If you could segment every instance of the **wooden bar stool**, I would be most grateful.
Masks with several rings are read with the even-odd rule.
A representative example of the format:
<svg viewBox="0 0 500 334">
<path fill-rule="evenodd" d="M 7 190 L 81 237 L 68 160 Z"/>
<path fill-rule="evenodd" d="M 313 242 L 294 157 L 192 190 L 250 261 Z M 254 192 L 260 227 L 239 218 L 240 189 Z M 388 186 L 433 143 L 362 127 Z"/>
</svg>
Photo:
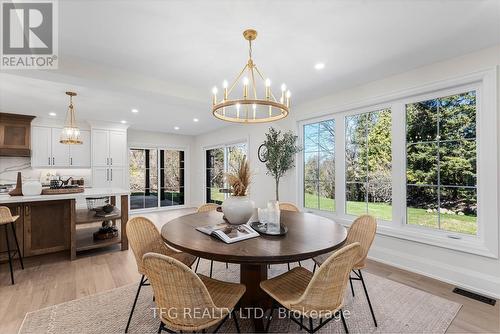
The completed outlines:
<svg viewBox="0 0 500 334">
<path fill-rule="evenodd" d="M 19 257 L 22 269 L 24 269 L 23 261 L 18 242 L 15 229 L 15 223 L 19 216 L 12 216 L 9 208 L 4 206 L 0 206 L 0 226 L 4 225 L 5 236 L 7 248 L 11 278 L 11 283 L 14 284 L 14 276 L 12 263 L 13 257 L 17 253 Z M 9 239 L 8 234 L 8 230 L 7 226 L 10 224 L 14 238 L 16 246 L 16 250 L 11 251 Z"/>
</svg>

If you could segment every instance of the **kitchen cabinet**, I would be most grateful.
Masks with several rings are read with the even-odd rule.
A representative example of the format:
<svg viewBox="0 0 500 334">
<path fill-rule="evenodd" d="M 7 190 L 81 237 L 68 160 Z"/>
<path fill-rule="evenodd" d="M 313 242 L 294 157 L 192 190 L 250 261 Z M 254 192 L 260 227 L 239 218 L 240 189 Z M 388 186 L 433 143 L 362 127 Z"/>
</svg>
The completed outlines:
<svg viewBox="0 0 500 334">
<path fill-rule="evenodd" d="M 113 166 L 121 167 L 127 165 L 127 139 L 126 132 L 122 131 L 105 130 L 97 129 L 92 129 L 92 158 L 94 167 Z"/>
<path fill-rule="evenodd" d="M 129 170 L 122 167 L 118 167 L 111 166 L 107 167 L 93 167 L 93 181 L 92 183 L 93 187 L 102 187 L 106 188 L 110 187 L 121 188 L 129 188 L 125 186 L 126 180 L 126 171 Z"/>
<path fill-rule="evenodd" d="M 65 200 L 61 201 L 53 200 L 55 201 L 44 201 L 24 203 L 23 208 L 24 236 L 24 256 L 30 256 L 44 254 L 66 250 L 70 248 L 70 224 L 68 223 L 71 219 L 70 212 L 71 211 L 70 202 Z"/>
<path fill-rule="evenodd" d="M 91 154 L 90 156 L 91 140 L 90 131 L 86 130 L 81 130 L 81 137 L 84 143 L 77 145 L 72 145 L 62 144 L 59 142 L 62 130 L 61 128 L 55 128 L 39 126 L 32 126 L 32 167 L 90 167 Z"/>
<path fill-rule="evenodd" d="M 20 115 L 16 114 L 0 113 L 0 156 L 23 157 L 29 157 L 31 152 L 30 147 L 31 142 L 30 137 L 31 120 L 36 116 Z"/>
<path fill-rule="evenodd" d="M 21 251 L 21 255 L 23 255 L 23 219 L 22 204 L 2 204 L 2 206 L 7 206 L 10 210 L 12 215 L 14 216 L 18 215 L 19 217 L 15 223 L 15 227 L 17 239 L 19 243 L 19 247 Z M 0 261 L 8 261 L 7 249 L 7 245 L 4 234 L 3 227 L 0 230 Z M 10 224 L 7 225 L 10 249 L 12 250 L 16 249 L 15 239 L 14 239 Z M 17 258 L 17 253 L 14 257 Z"/>
</svg>

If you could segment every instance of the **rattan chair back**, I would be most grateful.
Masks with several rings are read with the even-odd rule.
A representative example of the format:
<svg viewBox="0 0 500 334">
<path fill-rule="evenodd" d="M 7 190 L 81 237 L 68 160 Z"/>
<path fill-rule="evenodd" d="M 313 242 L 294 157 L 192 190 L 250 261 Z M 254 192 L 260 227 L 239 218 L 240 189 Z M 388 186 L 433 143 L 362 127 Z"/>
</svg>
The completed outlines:
<svg viewBox="0 0 500 334">
<path fill-rule="evenodd" d="M 216 307 L 206 287 L 200 278 L 187 266 L 173 258 L 159 254 L 152 253 L 148 253 L 144 255 L 143 261 L 146 275 L 153 289 L 156 304 L 158 308 L 160 318 L 169 329 L 188 331 L 198 331 L 218 322 L 224 318 L 229 312 L 228 310 Z"/>
<path fill-rule="evenodd" d="M 0 206 L 0 225 L 8 224 L 13 222 L 16 221 L 19 216 L 12 216 L 9 208 L 4 206 Z"/>
<path fill-rule="evenodd" d="M 199 213 L 206 212 L 215 211 L 219 205 L 218 205 L 214 203 L 207 203 L 200 206 L 197 211 Z"/>
<path fill-rule="evenodd" d="M 377 224 L 376 219 L 372 216 L 368 215 L 364 215 L 357 218 L 352 224 L 348 231 L 347 239 L 346 240 L 346 244 L 350 244 L 356 242 L 360 243 L 361 248 L 358 259 L 355 262 L 354 268 L 357 269 L 363 268 L 365 266 L 365 262 L 367 255 L 375 237 L 376 232 L 377 228 Z"/>
<path fill-rule="evenodd" d="M 305 314 L 310 314 L 312 318 L 319 317 L 324 317 L 326 313 L 332 312 L 333 313 L 337 311 L 342 307 L 344 294 L 352 267 L 359 255 L 360 247 L 360 243 L 353 243 L 342 248 L 331 255 L 316 271 L 303 294 L 296 302 L 291 303 L 291 308 Z"/>
<path fill-rule="evenodd" d="M 300 212 L 299 208 L 294 204 L 293 203 L 285 202 L 280 202 L 279 205 L 280 210 L 296 212 Z"/>
<path fill-rule="evenodd" d="M 145 217 L 134 217 L 127 222 L 126 229 L 127 236 L 136 261 L 139 273 L 144 274 L 143 261 L 142 263 L 143 255 L 150 252 L 164 254 L 169 249 L 163 242 L 161 235 L 152 221 Z M 175 254 L 174 249 L 171 254 Z"/>
</svg>

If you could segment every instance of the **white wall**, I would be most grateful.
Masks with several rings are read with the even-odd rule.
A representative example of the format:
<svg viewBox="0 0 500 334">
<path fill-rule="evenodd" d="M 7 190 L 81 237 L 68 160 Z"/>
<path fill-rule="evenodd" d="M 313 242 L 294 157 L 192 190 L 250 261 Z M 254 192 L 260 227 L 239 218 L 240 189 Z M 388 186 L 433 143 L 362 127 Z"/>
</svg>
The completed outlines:
<svg viewBox="0 0 500 334">
<path fill-rule="evenodd" d="M 388 236 L 378 235 L 369 255 L 373 259 L 416 272 L 492 296 L 500 298 L 500 260 L 447 249 Z M 297 121 L 343 110 L 347 106 L 416 87 L 441 81 L 482 70 L 488 70 L 500 65 L 500 45 L 493 48 L 486 49 L 460 57 L 433 64 L 357 87 L 332 94 L 293 108 L 288 119 L 271 125 L 277 128 L 297 130 Z M 249 156 L 252 168 L 255 173 L 250 196 L 261 206 L 274 196 L 274 185 L 272 177 L 265 174 L 265 167 L 257 160 L 257 149 L 265 137 L 265 133 L 270 125 L 232 125 L 223 129 L 197 136 L 194 143 L 192 155 L 192 204 L 197 205 L 204 201 L 205 179 L 203 147 L 244 139 L 249 141 Z M 280 193 L 282 201 L 297 201 L 297 178 L 296 171 L 292 170 L 283 181 Z M 490 112 L 500 113 L 498 109 Z M 296 91 L 295 96 L 301 93 Z M 499 147 L 497 142 L 495 149 Z"/>
<path fill-rule="evenodd" d="M 160 148 L 181 149 L 185 151 L 185 206 L 192 206 L 191 193 L 191 183 L 192 179 L 191 174 L 195 166 L 192 162 L 193 150 L 192 150 L 195 137 L 191 136 L 145 131 L 128 129 L 127 133 L 128 147 L 145 148 Z"/>
</svg>

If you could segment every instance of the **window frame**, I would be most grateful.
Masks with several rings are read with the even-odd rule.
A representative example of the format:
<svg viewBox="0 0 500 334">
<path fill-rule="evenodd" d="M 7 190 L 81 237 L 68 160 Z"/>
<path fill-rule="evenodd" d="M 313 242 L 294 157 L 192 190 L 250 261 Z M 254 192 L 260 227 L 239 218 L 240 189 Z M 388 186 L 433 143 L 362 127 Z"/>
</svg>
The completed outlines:
<svg viewBox="0 0 500 334">
<path fill-rule="evenodd" d="M 303 125 L 331 118 L 335 118 L 336 174 L 335 178 L 336 188 L 336 212 L 328 212 L 314 209 L 304 208 L 302 201 L 303 196 L 303 153 L 298 153 L 297 184 L 297 202 L 304 211 L 328 217 L 338 222 L 349 226 L 355 217 L 345 214 L 345 168 L 338 168 L 345 165 L 345 116 L 387 108 L 391 109 L 392 123 L 391 127 L 392 141 L 392 222 L 379 220 L 378 234 L 492 258 L 498 258 L 499 229 L 498 174 L 498 143 L 497 68 L 494 68 L 428 84 L 369 99 L 361 102 L 320 111 L 307 118 L 297 120 L 297 131 L 300 141 L 303 142 Z M 476 107 L 477 201 L 477 235 L 473 236 L 408 224 L 406 222 L 406 113 L 405 104 L 464 92 L 476 90 Z M 495 142 L 495 150 L 490 150 L 491 142 Z"/>
<path fill-rule="evenodd" d="M 168 206 L 160 206 L 160 196 L 158 196 L 157 206 L 146 208 L 133 209 L 134 214 L 158 211 L 181 209 L 189 207 L 189 164 L 189 147 L 183 146 L 170 146 L 138 144 L 130 144 L 127 149 L 127 177 L 130 183 L 129 170 L 130 166 L 129 155 L 130 150 L 157 150 L 157 162 L 156 166 L 158 174 L 157 177 L 157 183 L 158 195 L 160 191 L 160 150 L 184 151 L 184 179 L 183 183 L 184 193 L 184 204 Z M 129 196 L 129 209 L 131 206 L 131 196 Z"/>
<path fill-rule="evenodd" d="M 246 145 L 246 155 L 248 159 L 250 149 L 249 146 L 248 139 L 243 139 L 239 140 L 231 141 L 230 142 L 203 147 L 203 155 L 204 167 L 203 171 L 204 183 L 203 193 L 204 203 L 208 203 L 207 193 L 207 189 L 209 186 L 207 183 L 207 161 L 206 157 L 207 155 L 207 151 L 214 149 L 222 148 L 224 156 L 224 172 L 228 172 L 227 171 L 229 165 L 228 154 L 228 148 L 233 146 L 242 145 Z M 224 194 L 224 199 L 228 197 L 228 194 Z"/>
</svg>

